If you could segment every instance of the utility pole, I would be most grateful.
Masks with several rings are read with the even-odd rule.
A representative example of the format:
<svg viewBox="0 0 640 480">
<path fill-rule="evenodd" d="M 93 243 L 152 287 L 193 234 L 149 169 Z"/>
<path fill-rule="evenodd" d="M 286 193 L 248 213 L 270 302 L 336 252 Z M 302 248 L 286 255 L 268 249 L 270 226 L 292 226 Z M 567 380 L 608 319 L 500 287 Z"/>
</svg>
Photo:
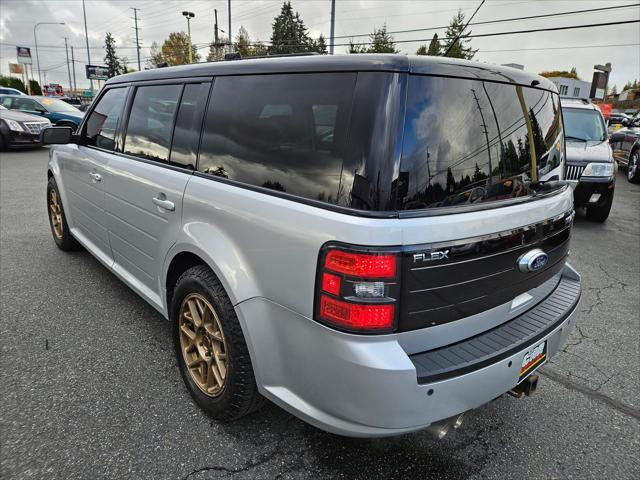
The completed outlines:
<svg viewBox="0 0 640 480">
<path fill-rule="evenodd" d="M 86 41 L 87 55 L 88 64 L 90 65 L 91 64 L 90 53 L 88 35 L 87 24 L 86 15 L 85 0 L 82 0 L 83 11 L 84 21 L 85 37 Z M 93 81 L 94 80 L 90 79 L 90 87 L 92 94 L 94 89 Z"/>
<path fill-rule="evenodd" d="M 502 154 L 504 147 L 501 131 L 496 113 L 490 96 L 486 88 L 485 82 L 482 83 L 483 88 L 489 102 L 494 118 L 496 125 L 499 140 L 500 144 L 500 156 L 498 160 L 499 164 L 502 168 L 503 176 L 506 177 L 506 158 Z"/>
<path fill-rule="evenodd" d="M 489 160 L 489 184 L 493 183 L 492 182 L 492 162 L 487 127 L 481 107 L 478 99 L 476 95 L 475 89 L 471 89 L 479 111 L 482 121 L 481 128 L 482 126 L 485 136 L 487 147 L 487 152 Z"/>
<path fill-rule="evenodd" d="M 77 91 L 76 75 L 75 68 L 74 48 L 72 44 L 71 49 L 71 60 L 73 76 L 73 88 L 76 93 Z"/>
<path fill-rule="evenodd" d="M 329 47 L 329 52 L 332 56 L 334 53 L 334 48 L 335 26 L 335 0 L 332 0 L 331 5 L 331 24 L 330 29 Z"/>
<path fill-rule="evenodd" d="M 68 38 L 64 37 L 65 42 L 66 60 L 69 82 L 69 90 L 71 90 L 73 86 L 72 85 L 71 73 L 69 63 L 69 59 L 68 42 L 67 44 Z"/>
<path fill-rule="evenodd" d="M 139 9 L 134 7 L 130 8 L 134 11 L 134 17 L 136 41 L 137 58 L 138 68 L 139 72 L 141 69 L 140 52 L 140 48 L 138 30 L 139 30 L 138 25 L 137 12 Z"/>
<path fill-rule="evenodd" d="M 217 48 L 219 44 L 218 22 L 217 11 L 217 9 L 214 9 L 215 24 L 214 25 L 214 44 Z"/>
<path fill-rule="evenodd" d="M 228 0 L 228 30 L 227 35 L 228 33 L 228 38 L 229 52 L 232 52 L 232 34 L 231 13 L 231 0 Z"/>
</svg>

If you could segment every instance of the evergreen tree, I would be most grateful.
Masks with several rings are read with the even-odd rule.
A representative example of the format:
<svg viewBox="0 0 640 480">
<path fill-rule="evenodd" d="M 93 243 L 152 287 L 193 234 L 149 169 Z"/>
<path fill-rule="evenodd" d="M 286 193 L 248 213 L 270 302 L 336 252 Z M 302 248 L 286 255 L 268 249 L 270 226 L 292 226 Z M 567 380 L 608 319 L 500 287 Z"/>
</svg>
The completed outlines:
<svg viewBox="0 0 640 480">
<path fill-rule="evenodd" d="M 317 52 L 321 54 L 326 54 L 328 53 L 327 48 L 327 46 L 325 38 L 321 33 L 317 41 L 314 41 L 314 44 L 313 51 Z"/>
<path fill-rule="evenodd" d="M 252 43 L 248 31 L 242 26 L 241 26 L 238 33 L 237 40 L 234 44 L 234 50 L 239 53 L 242 57 L 261 56 L 266 55 L 268 50 L 266 46 L 259 42 Z"/>
<path fill-rule="evenodd" d="M 108 73 L 109 77 L 113 77 L 125 72 L 121 59 L 117 56 L 115 48 L 116 41 L 110 32 L 107 31 L 105 39 L 105 55 L 104 60 L 106 65 L 108 69 Z"/>
<path fill-rule="evenodd" d="M 425 45 L 420 46 L 416 52 L 416 55 L 440 56 L 442 52 L 441 53 L 441 48 L 437 33 L 433 37 L 428 47 Z"/>
<path fill-rule="evenodd" d="M 473 58 L 478 49 L 472 49 L 468 44 L 470 43 L 470 39 L 465 37 L 471 34 L 471 30 L 464 33 L 465 21 L 465 16 L 460 9 L 457 14 L 452 19 L 446 30 L 446 38 L 442 48 L 443 52 L 447 52 L 449 50 L 447 57 L 467 59 L 469 60 Z M 461 37 L 457 40 L 455 39 L 459 36 Z"/>
<path fill-rule="evenodd" d="M 381 29 L 374 29 L 373 33 L 369 35 L 370 40 L 368 49 L 364 44 L 354 44 L 352 40 L 349 43 L 349 53 L 399 53 L 399 50 L 396 50 L 393 38 L 390 34 L 387 33 L 386 23 Z"/>
<path fill-rule="evenodd" d="M 307 52 L 314 50 L 314 43 L 307 33 L 307 29 L 298 12 L 294 12 L 290 1 L 286 0 L 282 5 L 280 14 L 274 20 L 271 39 L 271 45 L 269 48 L 269 54 L 283 54 Z"/>
</svg>

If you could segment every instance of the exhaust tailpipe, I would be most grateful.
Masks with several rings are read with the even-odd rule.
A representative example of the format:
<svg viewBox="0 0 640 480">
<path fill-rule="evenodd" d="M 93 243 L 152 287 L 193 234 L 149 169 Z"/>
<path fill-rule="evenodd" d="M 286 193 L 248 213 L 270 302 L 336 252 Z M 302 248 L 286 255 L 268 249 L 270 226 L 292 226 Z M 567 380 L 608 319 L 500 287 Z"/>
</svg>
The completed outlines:
<svg viewBox="0 0 640 480">
<path fill-rule="evenodd" d="M 523 394 L 529 397 L 533 395 L 537 389 L 539 378 L 538 374 L 532 374 L 515 387 L 515 388 L 508 392 L 512 396 L 518 398 L 522 397 Z"/>
<path fill-rule="evenodd" d="M 464 414 L 460 414 L 460 415 L 448 418 L 432 424 L 426 429 L 439 440 L 445 437 L 450 430 L 459 428 L 463 422 L 463 418 Z"/>
</svg>

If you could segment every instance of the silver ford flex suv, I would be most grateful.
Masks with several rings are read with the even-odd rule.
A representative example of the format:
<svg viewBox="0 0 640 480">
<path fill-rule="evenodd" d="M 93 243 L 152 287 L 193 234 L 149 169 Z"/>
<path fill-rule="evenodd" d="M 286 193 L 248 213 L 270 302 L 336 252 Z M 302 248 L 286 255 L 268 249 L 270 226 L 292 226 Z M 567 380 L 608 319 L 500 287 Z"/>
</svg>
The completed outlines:
<svg viewBox="0 0 640 480">
<path fill-rule="evenodd" d="M 534 372 L 560 349 L 574 324 L 581 277 L 567 264 L 573 216 L 573 193 L 563 179 L 565 167 L 562 114 L 556 89 L 548 80 L 504 67 L 442 58 L 393 55 L 348 55 L 274 58 L 215 62 L 131 73 L 108 80 L 75 133 L 61 126 L 43 130 L 43 143 L 52 145 L 48 167 L 47 203 L 53 239 L 63 251 L 82 246 L 171 322 L 180 372 L 194 401 L 215 419 L 233 420 L 256 409 L 267 399 L 313 425 L 342 436 L 377 437 L 429 428 L 441 432 L 460 423 L 461 415 L 508 392 L 518 396 L 534 392 L 538 377 Z"/>
</svg>

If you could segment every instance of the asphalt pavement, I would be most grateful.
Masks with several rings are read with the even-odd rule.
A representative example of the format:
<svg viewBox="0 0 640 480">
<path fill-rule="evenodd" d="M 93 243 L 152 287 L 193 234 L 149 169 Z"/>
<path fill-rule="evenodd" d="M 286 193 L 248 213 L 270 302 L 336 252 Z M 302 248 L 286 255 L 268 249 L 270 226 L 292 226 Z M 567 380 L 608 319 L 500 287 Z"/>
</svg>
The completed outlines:
<svg viewBox="0 0 640 480">
<path fill-rule="evenodd" d="M 172 346 L 169 323 L 86 252 L 64 253 L 56 248 L 49 229 L 45 199 L 47 149 L 0 153 L 0 366 L 0 477 L 10 479 L 93 479 L 97 478 L 184 479 L 383 479 L 586 478 L 640 479 L 640 304 L 640 186 L 629 184 L 620 172 L 611 216 L 605 224 L 590 223 L 580 211 L 573 232 L 570 262 L 583 276 L 583 293 L 577 325 L 563 351 L 542 369 L 541 381 L 534 397 L 518 399 L 505 396 L 468 414 L 462 427 L 438 442 L 426 431 L 393 438 L 368 440 L 344 438 L 319 431 L 273 405 L 228 426 L 211 420 L 193 404 L 180 378 Z"/>
</svg>

